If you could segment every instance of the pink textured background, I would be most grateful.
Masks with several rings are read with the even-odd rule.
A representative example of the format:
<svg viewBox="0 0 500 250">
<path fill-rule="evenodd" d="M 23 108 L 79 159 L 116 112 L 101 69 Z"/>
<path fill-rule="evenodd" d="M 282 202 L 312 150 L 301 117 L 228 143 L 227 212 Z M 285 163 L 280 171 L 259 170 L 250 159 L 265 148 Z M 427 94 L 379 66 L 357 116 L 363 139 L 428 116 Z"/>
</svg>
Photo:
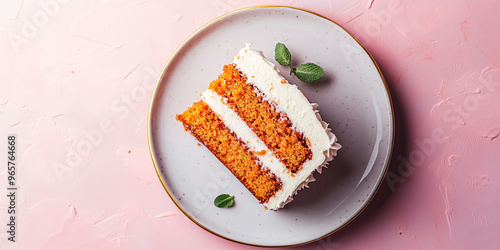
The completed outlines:
<svg viewBox="0 0 500 250">
<path fill-rule="evenodd" d="M 356 220 L 337 233 L 298 249 L 500 249 L 500 187 L 500 20 L 500 2 L 495 0 L 474 1 L 456 0 L 435 1 L 371 0 L 309 1 L 175 0 L 97 0 L 79 1 L 57 0 L 14 1 L 0 2 L 0 142 L 3 161 L 0 165 L 0 191 L 7 188 L 6 153 L 7 134 L 17 134 L 17 235 L 15 243 L 7 241 L 7 197 L 0 194 L 0 249 L 218 249 L 251 248 L 219 238 L 198 227 L 180 212 L 167 195 L 157 178 L 149 155 L 146 128 L 149 103 L 153 88 L 161 69 L 179 44 L 197 28 L 222 14 L 248 6 L 276 4 L 302 8 L 319 13 L 342 25 L 362 42 L 375 58 L 387 80 L 394 101 L 397 128 L 395 149 L 388 175 L 375 199 Z"/>
</svg>

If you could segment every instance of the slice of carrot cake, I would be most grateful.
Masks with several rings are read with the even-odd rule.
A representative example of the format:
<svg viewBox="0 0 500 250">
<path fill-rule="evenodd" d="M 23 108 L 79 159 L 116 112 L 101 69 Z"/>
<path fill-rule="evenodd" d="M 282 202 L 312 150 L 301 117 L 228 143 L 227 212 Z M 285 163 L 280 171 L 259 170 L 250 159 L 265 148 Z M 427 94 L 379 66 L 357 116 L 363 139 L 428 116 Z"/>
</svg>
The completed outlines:
<svg viewBox="0 0 500 250">
<path fill-rule="evenodd" d="M 260 51 L 254 51 L 248 43 L 233 59 L 232 63 L 224 66 L 222 74 L 210 84 L 207 90 L 200 95 L 202 99 L 176 118 L 183 123 L 185 128 L 212 152 L 257 199 L 262 204 L 268 209 L 277 210 L 292 200 L 292 196 L 314 179 L 313 174 L 316 169 L 319 173 L 333 157 L 340 147 L 335 136 L 321 118 L 317 109 L 318 105 L 310 103 L 296 85 L 289 84 L 280 74 L 276 66 L 267 60 Z"/>
</svg>

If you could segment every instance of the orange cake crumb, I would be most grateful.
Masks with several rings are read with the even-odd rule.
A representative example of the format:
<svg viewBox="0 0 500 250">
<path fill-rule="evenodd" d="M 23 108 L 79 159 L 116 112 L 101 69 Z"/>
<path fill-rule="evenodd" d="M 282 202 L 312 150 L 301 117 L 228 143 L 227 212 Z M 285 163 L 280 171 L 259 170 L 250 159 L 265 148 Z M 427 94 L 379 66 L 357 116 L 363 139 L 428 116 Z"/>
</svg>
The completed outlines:
<svg viewBox="0 0 500 250">
<path fill-rule="evenodd" d="M 265 155 L 266 154 L 266 150 L 262 150 L 258 152 L 257 151 L 257 155 Z"/>
</svg>

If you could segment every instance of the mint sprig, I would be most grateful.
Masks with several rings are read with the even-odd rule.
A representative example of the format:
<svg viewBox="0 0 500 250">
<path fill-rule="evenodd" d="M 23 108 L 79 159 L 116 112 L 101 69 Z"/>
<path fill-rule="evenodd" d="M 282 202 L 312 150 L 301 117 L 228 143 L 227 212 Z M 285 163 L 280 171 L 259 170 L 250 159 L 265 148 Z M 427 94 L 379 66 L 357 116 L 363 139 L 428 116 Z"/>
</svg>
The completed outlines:
<svg viewBox="0 0 500 250">
<path fill-rule="evenodd" d="M 232 206 L 234 202 L 234 196 L 232 196 L 228 194 L 221 194 L 215 198 L 214 203 L 215 206 L 221 208 L 227 208 Z"/>
<path fill-rule="evenodd" d="M 301 65 L 297 68 L 291 67 L 291 54 L 286 46 L 282 43 L 277 43 L 275 47 L 275 60 L 280 64 L 284 66 L 290 66 L 290 75 L 295 74 L 297 78 L 304 82 L 312 82 L 317 80 L 324 76 L 324 70 L 319 66 L 313 63 L 308 62 Z"/>
</svg>

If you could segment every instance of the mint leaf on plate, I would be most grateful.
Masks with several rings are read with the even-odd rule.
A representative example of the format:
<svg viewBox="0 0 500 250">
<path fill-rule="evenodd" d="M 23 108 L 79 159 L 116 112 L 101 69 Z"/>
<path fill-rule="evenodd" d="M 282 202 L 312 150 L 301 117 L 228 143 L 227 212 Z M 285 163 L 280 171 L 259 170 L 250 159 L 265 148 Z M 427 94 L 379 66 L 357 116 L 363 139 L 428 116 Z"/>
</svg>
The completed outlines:
<svg viewBox="0 0 500 250">
<path fill-rule="evenodd" d="M 324 73 L 323 69 L 319 66 L 313 63 L 306 63 L 301 65 L 297 68 L 293 70 L 292 70 L 299 79 L 304 82 L 312 82 L 317 80 L 321 78 L 324 74 Z"/>
<path fill-rule="evenodd" d="M 282 43 L 277 43 L 275 47 L 275 60 L 280 64 L 284 66 L 290 66 L 291 60 L 291 54 L 286 46 Z"/>
<path fill-rule="evenodd" d="M 220 208 L 227 208 L 232 206 L 234 202 L 234 196 L 232 196 L 228 194 L 222 194 L 218 196 L 217 196 L 214 201 L 214 205 Z"/>
</svg>

